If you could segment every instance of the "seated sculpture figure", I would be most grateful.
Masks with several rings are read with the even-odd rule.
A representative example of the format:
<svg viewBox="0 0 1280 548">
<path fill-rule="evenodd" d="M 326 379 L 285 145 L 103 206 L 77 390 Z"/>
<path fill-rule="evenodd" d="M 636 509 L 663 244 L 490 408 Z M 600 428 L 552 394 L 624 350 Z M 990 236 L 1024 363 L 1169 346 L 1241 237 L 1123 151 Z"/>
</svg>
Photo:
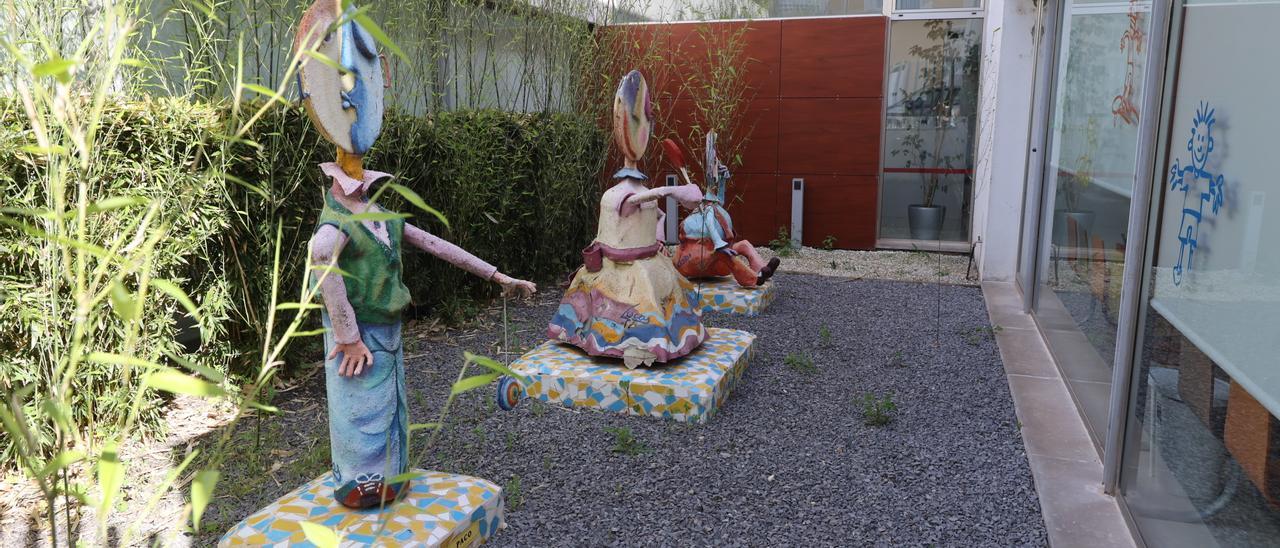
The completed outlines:
<svg viewBox="0 0 1280 548">
<path fill-rule="evenodd" d="M 294 46 L 305 52 L 313 48 L 342 64 L 345 74 L 329 64 L 303 59 L 298 79 L 306 112 L 324 137 L 337 147 L 338 161 L 321 164 L 322 173 L 332 180 L 311 243 L 313 265 L 333 265 L 346 274 L 313 272 L 311 284 L 318 280 L 323 309 L 326 388 L 335 500 L 348 508 L 367 508 L 393 502 L 408 492 L 408 481 L 387 481 L 408 471 L 408 414 L 401 336 L 401 313 L 410 303 L 409 291 L 402 281 L 401 248 L 406 244 L 422 249 L 482 278 L 501 284 L 506 292 L 527 294 L 536 291 L 535 284 L 509 277 L 476 256 L 397 217 L 382 220 L 360 219 L 357 214 L 387 211 L 369 200 L 369 188 L 389 174 L 363 169 L 361 158 L 382 130 L 384 76 L 373 37 L 353 19 L 327 32 L 339 19 L 339 1 L 317 0 L 304 14 Z"/>
<path fill-rule="evenodd" d="M 680 273 L 690 279 L 732 276 L 739 285 L 746 288 L 753 288 L 765 283 L 773 274 L 781 262 L 775 257 L 766 263 L 749 241 L 736 238 L 731 217 L 723 206 L 730 172 L 718 159 L 715 148 L 716 134 L 712 131 L 706 135 L 706 192 L 701 202 L 681 223 L 679 229 L 680 244 L 674 259 Z"/>
<path fill-rule="evenodd" d="M 669 259 L 659 253 L 663 245 L 655 240 L 659 214 L 658 200 L 669 195 L 686 204 L 695 204 L 701 199 L 701 189 L 693 184 L 671 187 L 648 188 L 648 177 L 636 168 L 649 143 L 651 108 L 647 85 L 642 75 L 634 70 L 623 77 L 615 97 L 613 113 L 613 136 L 625 159 L 623 168 L 612 177 L 618 182 L 601 195 L 598 232 L 594 242 L 583 251 L 584 265 L 577 270 L 547 330 L 548 338 L 573 344 L 591 355 L 621 358 L 628 368 L 665 362 L 687 355 L 706 339 L 695 286 L 678 273 Z"/>
</svg>

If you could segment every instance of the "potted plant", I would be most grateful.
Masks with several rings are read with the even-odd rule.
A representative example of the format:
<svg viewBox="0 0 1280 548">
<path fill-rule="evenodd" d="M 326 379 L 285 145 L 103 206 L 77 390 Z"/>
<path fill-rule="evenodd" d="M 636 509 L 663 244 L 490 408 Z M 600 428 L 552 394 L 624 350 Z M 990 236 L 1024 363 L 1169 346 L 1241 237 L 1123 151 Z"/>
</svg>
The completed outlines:
<svg viewBox="0 0 1280 548">
<path fill-rule="evenodd" d="M 1092 157 L 1097 148 L 1097 121 L 1095 117 L 1088 117 L 1085 128 L 1085 149 L 1076 159 L 1073 172 L 1059 171 L 1058 186 L 1064 208 L 1055 210 L 1053 230 L 1053 242 L 1057 245 L 1073 244 L 1078 247 L 1088 247 L 1088 238 L 1095 220 L 1095 213 L 1082 208 L 1080 203 L 1083 193 L 1093 182 L 1093 162 Z M 1067 236 L 1073 228 L 1074 242 Z"/>
</svg>

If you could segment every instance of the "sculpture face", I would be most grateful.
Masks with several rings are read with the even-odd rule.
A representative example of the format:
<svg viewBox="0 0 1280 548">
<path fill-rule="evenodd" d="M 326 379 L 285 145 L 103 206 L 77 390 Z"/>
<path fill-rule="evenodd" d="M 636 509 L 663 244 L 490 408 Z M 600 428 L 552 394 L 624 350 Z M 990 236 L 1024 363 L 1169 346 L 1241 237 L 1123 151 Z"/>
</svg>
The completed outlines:
<svg viewBox="0 0 1280 548">
<path fill-rule="evenodd" d="M 368 151 L 381 131 L 383 112 L 384 75 L 374 38 L 355 21 L 349 21 L 331 32 L 327 32 L 339 19 L 340 0 L 317 0 L 303 15 L 294 44 L 295 52 L 314 48 L 321 54 L 340 64 L 346 73 L 306 55 L 302 57 L 298 75 L 305 110 L 324 137 L 347 153 L 362 155 Z M 356 7 L 352 6 L 347 11 L 353 12 Z"/>
<path fill-rule="evenodd" d="M 613 115 L 613 129 L 614 137 L 624 156 L 632 162 L 637 161 L 644 155 L 651 132 L 651 105 L 645 78 L 637 71 L 632 69 L 621 81 L 615 96 Z"/>
</svg>

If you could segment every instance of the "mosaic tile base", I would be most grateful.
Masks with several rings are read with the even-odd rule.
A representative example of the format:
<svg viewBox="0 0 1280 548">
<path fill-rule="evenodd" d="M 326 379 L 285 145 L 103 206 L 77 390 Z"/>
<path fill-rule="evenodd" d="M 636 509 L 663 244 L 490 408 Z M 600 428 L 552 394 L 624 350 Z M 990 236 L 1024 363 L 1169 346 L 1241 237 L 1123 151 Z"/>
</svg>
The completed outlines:
<svg viewBox="0 0 1280 548">
<path fill-rule="evenodd" d="M 571 407 L 595 408 L 629 415 L 652 416 L 684 422 L 705 423 L 723 403 L 747 366 L 753 352 L 754 335 L 745 331 L 708 327 L 708 339 L 692 353 L 669 364 L 628 369 L 617 359 L 592 358 L 574 347 L 548 341 L 530 351 L 511 364 L 511 369 L 526 378 L 523 387 L 525 395 L 545 402 Z"/>
<path fill-rule="evenodd" d="M 307 547 L 315 546 L 306 540 L 299 523 L 306 521 L 330 527 L 344 535 L 342 546 L 437 546 L 450 548 L 478 546 L 504 526 L 503 489 L 483 479 L 446 473 L 418 470 L 425 476 L 412 480 L 410 491 L 403 499 L 385 509 L 351 510 L 341 506 L 332 497 L 334 483 L 329 473 L 307 483 L 243 520 L 224 535 L 219 543 L 220 547 L 236 546 Z M 375 537 L 384 518 L 386 523 L 379 536 Z"/>
<path fill-rule="evenodd" d="M 730 276 L 721 279 L 705 280 L 700 280 L 696 282 L 700 296 L 703 312 L 709 312 L 713 311 L 750 316 L 758 316 L 775 299 L 777 293 L 775 283 L 770 280 L 760 287 L 750 289 L 741 287 Z"/>
</svg>

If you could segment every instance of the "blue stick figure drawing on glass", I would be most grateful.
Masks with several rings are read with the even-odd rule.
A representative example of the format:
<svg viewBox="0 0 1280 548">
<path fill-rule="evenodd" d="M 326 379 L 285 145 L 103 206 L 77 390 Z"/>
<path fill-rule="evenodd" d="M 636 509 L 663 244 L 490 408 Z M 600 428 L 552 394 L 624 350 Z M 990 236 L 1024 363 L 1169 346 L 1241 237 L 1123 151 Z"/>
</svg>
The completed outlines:
<svg viewBox="0 0 1280 548">
<path fill-rule="evenodd" d="M 1201 102 L 1194 117 L 1187 149 L 1191 154 L 1191 164 L 1183 167 L 1180 159 L 1176 159 L 1170 171 L 1170 190 L 1182 191 L 1183 195 L 1183 207 L 1178 235 L 1180 246 L 1177 262 L 1173 268 L 1173 279 L 1176 285 L 1180 285 L 1186 271 L 1191 269 L 1193 255 L 1196 249 L 1201 223 L 1205 214 L 1205 204 L 1209 203 L 1212 214 L 1216 215 L 1224 203 L 1224 175 L 1210 173 L 1207 168 L 1210 155 L 1214 149 L 1214 139 L 1212 135 L 1212 128 L 1215 121 L 1215 109 L 1210 108 L 1207 102 Z M 1202 179 L 1208 181 L 1208 190 L 1199 192 L 1194 204 L 1190 203 L 1197 181 Z"/>
</svg>

